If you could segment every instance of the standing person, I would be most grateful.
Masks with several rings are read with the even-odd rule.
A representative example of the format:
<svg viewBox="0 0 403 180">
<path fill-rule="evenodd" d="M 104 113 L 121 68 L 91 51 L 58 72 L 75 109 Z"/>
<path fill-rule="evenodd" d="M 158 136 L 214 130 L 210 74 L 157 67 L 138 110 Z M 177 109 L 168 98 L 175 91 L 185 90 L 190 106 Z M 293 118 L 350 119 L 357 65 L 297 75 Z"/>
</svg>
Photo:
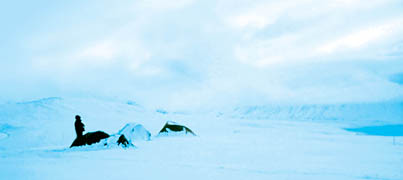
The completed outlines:
<svg viewBox="0 0 403 180">
<path fill-rule="evenodd" d="M 76 119 L 75 124 L 75 129 L 77 136 L 77 138 L 84 136 L 83 135 L 84 130 L 85 132 L 84 125 L 81 120 L 81 117 L 78 115 L 76 115 L 75 118 Z"/>
</svg>

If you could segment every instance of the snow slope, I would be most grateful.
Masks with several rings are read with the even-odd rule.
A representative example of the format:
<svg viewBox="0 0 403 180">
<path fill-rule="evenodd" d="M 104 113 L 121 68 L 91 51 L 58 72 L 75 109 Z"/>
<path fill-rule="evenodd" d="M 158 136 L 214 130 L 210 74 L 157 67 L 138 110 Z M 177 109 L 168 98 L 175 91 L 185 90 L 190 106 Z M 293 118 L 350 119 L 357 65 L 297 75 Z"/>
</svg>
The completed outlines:
<svg viewBox="0 0 403 180">
<path fill-rule="evenodd" d="M 27 102 L 14 103 L 10 102 L 0 105 L 0 179 L 174 179 L 381 179 L 396 180 L 403 179 L 403 137 L 396 137 L 394 144 L 392 137 L 374 136 L 366 136 L 346 131 L 344 127 L 376 124 L 403 123 L 401 113 L 402 103 L 381 103 L 369 105 L 275 106 L 237 108 L 233 111 L 219 112 L 170 112 L 144 107 L 132 101 L 89 97 L 87 98 L 49 98 Z M 141 124 L 154 135 L 150 141 L 133 142 L 137 148 L 121 149 L 123 148 L 84 147 L 67 149 L 75 137 L 73 122 L 76 114 L 81 115 L 87 131 L 102 130 L 110 134 L 117 133 L 125 124 L 133 122 Z M 190 127 L 198 136 L 196 137 L 154 137 L 168 119 Z M 372 115 L 377 116 L 368 119 Z"/>
</svg>

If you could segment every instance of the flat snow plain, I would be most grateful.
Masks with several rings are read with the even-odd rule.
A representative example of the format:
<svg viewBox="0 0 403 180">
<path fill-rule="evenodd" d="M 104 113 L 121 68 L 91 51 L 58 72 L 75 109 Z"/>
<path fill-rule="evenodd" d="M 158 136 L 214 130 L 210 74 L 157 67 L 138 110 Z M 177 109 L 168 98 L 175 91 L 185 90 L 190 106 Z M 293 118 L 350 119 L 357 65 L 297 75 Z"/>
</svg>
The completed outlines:
<svg viewBox="0 0 403 180">
<path fill-rule="evenodd" d="M 270 116 L 273 118 L 260 118 L 242 111 L 206 112 L 172 112 L 145 108 L 131 101 L 122 101 L 98 98 L 48 98 L 35 101 L 15 103 L 5 103 L 0 106 L 0 179 L 176 179 L 238 179 L 242 180 L 265 179 L 319 179 L 333 179 L 337 180 L 362 179 L 397 180 L 403 179 L 403 137 L 396 137 L 382 136 L 371 136 L 347 131 L 343 128 L 357 127 L 361 125 L 403 124 L 399 112 L 393 112 L 397 117 L 388 121 L 357 121 L 351 122 L 342 118 L 330 120 L 323 120 L 316 114 L 314 120 L 305 115 L 302 119 L 285 116 Z M 142 124 L 152 133 L 153 137 L 151 141 L 134 142 L 137 148 L 116 148 L 90 147 L 68 148 L 75 137 L 73 122 L 76 114 L 81 114 L 87 132 L 101 130 L 111 134 L 115 133 L 127 123 L 134 122 Z M 173 137 L 155 137 L 167 120 L 175 121 L 191 128 L 199 136 Z M 301 111 L 309 111 L 309 108 L 297 108 Z M 402 108 L 398 102 L 396 109 Z M 287 117 L 287 119 L 277 119 L 275 118 Z M 290 113 L 297 113 L 285 110 Z"/>
</svg>

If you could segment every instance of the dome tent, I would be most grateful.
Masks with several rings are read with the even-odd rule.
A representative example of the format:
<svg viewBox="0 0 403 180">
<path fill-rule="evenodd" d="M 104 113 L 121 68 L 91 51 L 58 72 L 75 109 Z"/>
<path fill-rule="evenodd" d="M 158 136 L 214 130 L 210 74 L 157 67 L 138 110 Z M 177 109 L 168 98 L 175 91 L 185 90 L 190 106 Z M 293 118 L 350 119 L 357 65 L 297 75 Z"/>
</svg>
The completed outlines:
<svg viewBox="0 0 403 180">
<path fill-rule="evenodd" d="M 151 133 L 146 129 L 145 129 L 143 125 L 135 123 L 128 123 L 116 134 L 121 135 L 123 135 L 130 141 L 140 140 L 145 141 L 149 141 L 151 138 Z"/>
<path fill-rule="evenodd" d="M 103 144 L 109 147 L 117 145 L 117 146 L 128 147 L 135 147 L 133 143 L 135 142 L 133 141 L 149 141 L 151 138 L 151 133 L 146 129 L 145 129 L 143 125 L 135 123 L 128 123 L 117 133 L 110 136 L 112 137 L 109 138 L 104 140 Z"/>
<path fill-rule="evenodd" d="M 192 130 L 185 126 L 172 121 L 168 121 L 160 131 L 157 136 L 182 136 L 190 134 L 191 135 L 196 136 L 196 135 Z"/>
</svg>

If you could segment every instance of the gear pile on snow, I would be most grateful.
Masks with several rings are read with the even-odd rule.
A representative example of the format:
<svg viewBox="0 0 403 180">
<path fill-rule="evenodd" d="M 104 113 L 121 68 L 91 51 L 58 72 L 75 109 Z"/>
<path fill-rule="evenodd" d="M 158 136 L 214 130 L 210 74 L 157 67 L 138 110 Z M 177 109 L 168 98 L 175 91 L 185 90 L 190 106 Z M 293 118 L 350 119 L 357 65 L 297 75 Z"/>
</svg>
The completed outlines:
<svg viewBox="0 0 403 180">
<path fill-rule="evenodd" d="M 131 144 L 129 142 L 124 135 L 121 135 L 118 140 L 117 142 L 119 147 L 120 144 L 122 144 L 122 147 L 127 147 Z"/>
<path fill-rule="evenodd" d="M 183 125 L 181 125 L 177 123 L 172 121 L 168 121 L 160 131 L 158 134 L 158 136 L 178 136 L 192 134 L 190 135 L 196 136 L 196 134 L 191 130 L 187 127 Z"/>
<path fill-rule="evenodd" d="M 110 136 L 106 133 L 102 131 L 97 131 L 95 132 L 91 132 L 87 133 L 84 135 L 83 136 L 79 136 L 75 139 L 70 147 L 78 146 L 89 145 L 94 144 L 99 142 L 103 139 L 109 138 Z"/>
</svg>

